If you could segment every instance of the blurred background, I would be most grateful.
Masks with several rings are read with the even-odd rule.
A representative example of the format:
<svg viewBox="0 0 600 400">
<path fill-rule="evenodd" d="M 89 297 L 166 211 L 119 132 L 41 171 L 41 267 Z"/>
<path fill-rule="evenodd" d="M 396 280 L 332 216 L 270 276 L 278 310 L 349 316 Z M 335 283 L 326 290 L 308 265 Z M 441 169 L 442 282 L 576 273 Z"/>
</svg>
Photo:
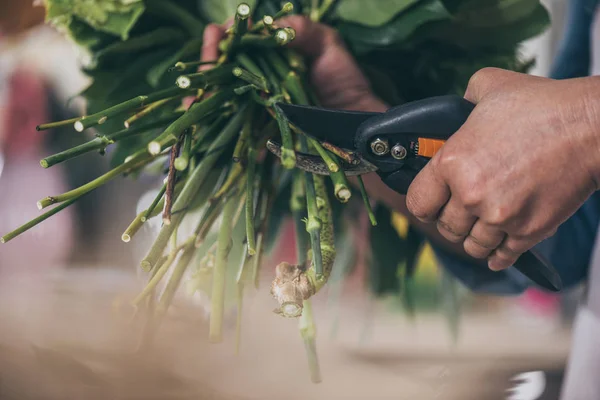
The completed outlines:
<svg viewBox="0 0 600 400">
<path fill-rule="evenodd" d="M 211 348 L 198 357 L 210 355 L 211 367 L 202 373 L 225 393 L 246 398 L 409 399 L 508 399 L 506 390 L 515 385 L 511 378 L 526 372 L 535 384 L 544 381 L 538 397 L 524 400 L 557 399 L 569 345 L 571 322 L 582 288 L 576 288 L 559 296 L 545 294 L 532 289 L 518 298 L 492 298 L 465 294 L 458 338 L 454 344 L 443 317 L 429 309 L 427 298 L 422 299 L 422 312 L 412 321 L 401 312 L 396 299 L 371 300 L 364 289 L 365 266 L 359 264 L 349 280 L 334 283 L 314 302 L 319 329 L 319 345 L 324 381 L 320 386 L 310 385 L 302 346 L 294 323 L 274 317 L 267 289 L 273 270 L 265 267 L 261 290 L 256 293 L 244 317 L 250 322 L 244 333 L 244 348 L 235 361 L 230 344 Z M 86 140 L 83 135 L 66 129 L 38 133 L 34 127 L 41 122 L 69 118 L 81 113 L 83 105 L 73 95 L 85 88 L 87 81 L 79 71 L 78 56 L 74 47 L 55 31 L 43 24 L 43 7 L 33 7 L 29 0 L 0 0 L 0 232 L 7 232 L 39 214 L 35 203 L 41 198 L 85 183 L 107 169 L 108 159 L 91 155 L 45 170 L 38 165 L 42 157 Z M 22 282 L 22 276 L 39 277 L 50 271 L 74 273 L 92 279 L 103 270 L 118 271 L 104 278 L 116 281 L 130 275 L 154 232 L 150 226 L 134 244 L 124 244 L 120 237 L 127 223 L 135 216 L 138 204 L 156 180 L 118 180 L 0 248 L 0 280 Z M 552 27 L 546 33 L 524 44 L 523 54 L 538 58 L 532 75 L 548 76 L 565 27 L 566 0 L 543 0 L 552 17 Z M 442 274 L 429 250 L 422 255 L 418 282 L 423 291 L 441 284 Z M 294 249 L 291 226 L 283 232 L 284 240 L 272 256 L 273 261 L 288 257 Z M 593 74 L 600 72 L 600 52 L 594 52 Z M 594 24 L 594 37 L 600 39 L 600 24 Z M 58 317 L 51 324 L 67 324 Z M 29 330 L 47 329 L 37 324 Z M 227 380 L 218 372 L 227 370 Z"/>
</svg>

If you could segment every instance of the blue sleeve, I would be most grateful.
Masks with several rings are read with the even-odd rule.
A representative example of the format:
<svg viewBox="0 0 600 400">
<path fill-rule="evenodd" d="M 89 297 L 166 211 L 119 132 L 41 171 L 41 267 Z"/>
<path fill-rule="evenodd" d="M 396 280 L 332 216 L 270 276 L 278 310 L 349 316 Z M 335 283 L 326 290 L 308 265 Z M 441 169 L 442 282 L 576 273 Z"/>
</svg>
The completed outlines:
<svg viewBox="0 0 600 400">
<path fill-rule="evenodd" d="M 588 266 L 595 243 L 598 225 L 600 221 L 600 192 L 596 192 L 588 200 L 573 216 L 560 226 L 556 234 L 537 245 L 535 249 L 551 262 L 558 271 L 565 289 L 582 281 L 587 277 Z M 513 268 L 498 272 L 493 272 L 482 265 L 469 262 L 440 248 L 433 247 L 441 266 L 449 271 L 468 288 L 476 292 L 500 295 L 510 295 L 522 293 L 526 289 L 533 284 L 517 270 Z"/>
</svg>

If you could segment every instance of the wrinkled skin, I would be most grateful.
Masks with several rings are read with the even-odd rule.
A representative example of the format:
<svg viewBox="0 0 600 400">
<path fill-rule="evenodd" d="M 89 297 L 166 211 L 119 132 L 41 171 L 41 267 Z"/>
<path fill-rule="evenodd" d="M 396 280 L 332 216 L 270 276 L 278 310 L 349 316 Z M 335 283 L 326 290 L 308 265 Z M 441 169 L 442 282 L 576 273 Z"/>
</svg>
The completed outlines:
<svg viewBox="0 0 600 400">
<path fill-rule="evenodd" d="M 413 182 L 406 197 L 390 189 L 374 175 L 366 177 L 365 183 L 372 197 L 403 213 L 436 243 L 472 260 L 486 260 L 491 269 L 500 270 L 511 266 L 520 255 L 554 233 L 560 224 L 570 217 L 598 187 L 600 172 L 599 148 L 600 130 L 600 77 L 594 77 L 557 81 L 487 67 L 475 74 L 470 81 L 465 97 L 477 106 L 466 123 L 445 145 Z M 373 94 L 366 79 L 334 30 L 326 26 L 313 23 L 302 17 L 289 17 L 279 25 L 293 27 L 297 32 L 296 39 L 289 45 L 311 59 L 310 79 L 324 107 L 381 112 L 390 108 Z M 202 55 L 205 60 L 218 57 L 217 45 L 224 33 L 224 28 L 212 25 L 207 27 Z"/>
</svg>

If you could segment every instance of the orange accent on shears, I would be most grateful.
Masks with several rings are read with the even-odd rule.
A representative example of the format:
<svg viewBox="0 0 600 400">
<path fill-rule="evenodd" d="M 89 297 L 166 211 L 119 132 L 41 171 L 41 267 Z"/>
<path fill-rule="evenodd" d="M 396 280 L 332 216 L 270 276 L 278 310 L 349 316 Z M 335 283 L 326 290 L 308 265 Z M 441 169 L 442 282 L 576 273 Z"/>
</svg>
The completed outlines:
<svg viewBox="0 0 600 400">
<path fill-rule="evenodd" d="M 445 142 L 445 140 L 419 138 L 418 141 L 419 146 L 417 155 L 420 156 L 431 158 L 439 151 Z"/>
</svg>

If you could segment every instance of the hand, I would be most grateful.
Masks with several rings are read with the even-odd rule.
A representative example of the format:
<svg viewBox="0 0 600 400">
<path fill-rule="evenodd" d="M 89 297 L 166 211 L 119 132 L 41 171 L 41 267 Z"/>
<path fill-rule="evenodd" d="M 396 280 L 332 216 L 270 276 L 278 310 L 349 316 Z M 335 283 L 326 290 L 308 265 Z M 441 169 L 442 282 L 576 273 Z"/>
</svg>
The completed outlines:
<svg viewBox="0 0 600 400">
<path fill-rule="evenodd" d="M 315 23 L 304 17 L 298 16 L 292 16 L 276 21 L 280 27 L 293 27 L 296 31 L 296 38 L 288 45 L 310 59 L 310 78 L 312 86 L 317 90 L 317 95 L 323 106 L 329 108 L 378 112 L 384 112 L 388 107 L 373 94 L 368 81 L 346 48 L 335 30 L 323 24 Z M 205 28 L 202 55 L 202 60 L 212 60 L 217 59 L 219 54 L 218 45 L 225 32 L 225 27 L 212 24 Z"/>
<path fill-rule="evenodd" d="M 554 233 L 560 224 L 570 217 L 599 186 L 600 122 L 600 79 L 595 77 L 558 81 L 495 69 L 484 69 L 475 74 L 470 81 L 465 97 L 476 104 L 474 111 L 461 129 L 453 135 L 416 178 L 409 189 L 406 199 L 408 210 L 423 222 L 436 223 L 439 231 L 449 241 L 463 244 L 465 252 L 476 258 L 487 259 L 490 269 L 499 270 L 511 266 L 520 255 Z"/>
</svg>

